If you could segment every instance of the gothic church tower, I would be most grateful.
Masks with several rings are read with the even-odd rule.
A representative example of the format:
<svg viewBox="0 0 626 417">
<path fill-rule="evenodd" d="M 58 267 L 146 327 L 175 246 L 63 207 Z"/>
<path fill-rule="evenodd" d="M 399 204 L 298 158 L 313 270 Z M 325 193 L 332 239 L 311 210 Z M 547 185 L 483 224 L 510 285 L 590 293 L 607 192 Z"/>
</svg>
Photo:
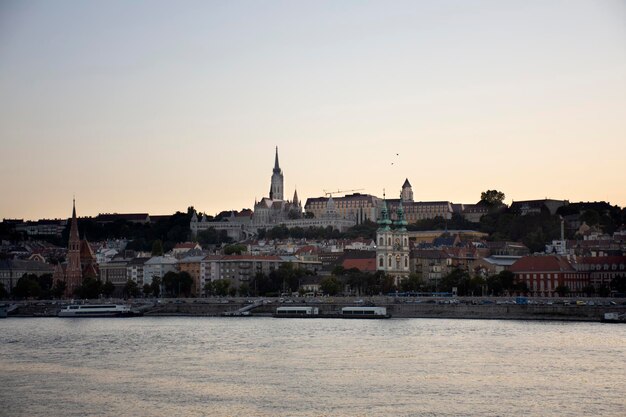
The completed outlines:
<svg viewBox="0 0 626 417">
<path fill-rule="evenodd" d="M 284 200 L 283 187 L 283 176 L 282 171 L 279 166 L 278 152 L 278 148 L 276 146 L 275 163 L 271 180 L 271 184 L 269 196 L 270 200 Z"/>
<path fill-rule="evenodd" d="M 67 265 L 65 278 L 66 284 L 66 292 L 70 297 L 74 292 L 74 290 L 82 284 L 82 275 L 81 256 L 80 252 L 81 246 L 78 229 L 75 205 L 75 199 L 73 202 L 73 209 L 69 237 L 67 259 Z"/>
</svg>

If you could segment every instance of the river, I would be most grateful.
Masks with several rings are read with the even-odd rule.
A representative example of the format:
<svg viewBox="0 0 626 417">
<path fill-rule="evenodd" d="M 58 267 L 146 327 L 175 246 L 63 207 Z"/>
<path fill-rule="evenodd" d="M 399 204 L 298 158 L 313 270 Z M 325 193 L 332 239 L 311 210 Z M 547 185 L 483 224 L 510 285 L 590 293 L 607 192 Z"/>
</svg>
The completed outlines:
<svg viewBox="0 0 626 417">
<path fill-rule="evenodd" d="M 626 416 L 626 326 L 617 324 L 478 320 L 410 319 L 372 320 L 175 317 L 143 317 L 124 319 L 11 318 L 0 321 L 0 415 L 16 416 L 423 416 Z"/>
</svg>

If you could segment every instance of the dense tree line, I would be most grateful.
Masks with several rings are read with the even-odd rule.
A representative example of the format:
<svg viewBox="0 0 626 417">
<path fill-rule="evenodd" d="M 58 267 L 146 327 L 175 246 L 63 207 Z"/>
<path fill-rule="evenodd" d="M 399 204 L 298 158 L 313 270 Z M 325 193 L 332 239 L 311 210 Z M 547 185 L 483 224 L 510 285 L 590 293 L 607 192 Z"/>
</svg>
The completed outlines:
<svg viewBox="0 0 626 417">
<path fill-rule="evenodd" d="M 8 298 L 10 293 L 11 298 L 18 300 L 29 299 L 45 299 L 62 298 L 66 288 L 65 282 L 59 281 L 53 282 L 52 274 L 44 274 L 40 276 L 33 274 L 24 274 L 17 282 L 13 288 L 5 288 L 3 283 L 0 283 L 0 299 L 4 299 Z"/>
<path fill-rule="evenodd" d="M 247 282 L 241 283 L 239 287 L 235 287 L 230 280 L 224 279 L 206 283 L 203 289 L 205 296 L 224 296 L 228 295 L 251 296 L 277 296 L 282 293 L 289 293 L 298 292 L 301 286 L 303 278 L 313 273 L 296 267 L 290 263 L 284 263 L 278 268 L 267 274 L 259 272 Z"/>
</svg>

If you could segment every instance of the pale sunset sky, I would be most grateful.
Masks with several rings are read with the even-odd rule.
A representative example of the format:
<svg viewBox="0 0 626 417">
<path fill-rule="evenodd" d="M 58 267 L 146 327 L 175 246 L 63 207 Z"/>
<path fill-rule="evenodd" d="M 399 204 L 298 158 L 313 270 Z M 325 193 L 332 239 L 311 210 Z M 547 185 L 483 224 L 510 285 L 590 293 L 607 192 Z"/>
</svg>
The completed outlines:
<svg viewBox="0 0 626 417">
<path fill-rule="evenodd" d="M 191 206 L 210 214 L 229 209 L 252 208 L 254 201 L 268 195 L 276 145 L 285 178 L 285 195 L 290 199 L 296 186 L 300 199 L 323 196 L 323 190 L 361 189 L 365 193 L 396 198 L 406 177 L 412 184 L 416 201 L 447 200 L 458 203 L 475 203 L 486 189 L 501 189 L 510 200 L 550 198 L 584 201 L 602 200 L 626 206 L 626 1 L 609 0 L 265 1 L 18 1 L 0 1 L 0 218 L 67 218 L 75 195 L 80 217 L 106 212 L 168 214 Z"/>
</svg>

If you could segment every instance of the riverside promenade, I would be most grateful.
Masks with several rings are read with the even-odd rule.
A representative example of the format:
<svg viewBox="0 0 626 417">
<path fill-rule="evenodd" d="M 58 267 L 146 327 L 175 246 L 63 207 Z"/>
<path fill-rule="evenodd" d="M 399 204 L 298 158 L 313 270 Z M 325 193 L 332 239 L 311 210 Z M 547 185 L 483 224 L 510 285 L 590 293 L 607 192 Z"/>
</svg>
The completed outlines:
<svg viewBox="0 0 626 417">
<path fill-rule="evenodd" d="M 516 304 L 513 297 L 488 297 L 424 298 L 377 296 L 379 297 L 324 297 L 304 298 L 300 297 L 286 298 L 220 298 L 216 297 L 200 298 L 144 300 L 144 299 L 128 300 L 115 299 L 108 300 L 88 300 L 84 303 L 100 303 L 131 304 L 134 309 L 148 316 L 221 316 L 227 313 L 235 313 L 242 309 L 248 309 L 250 316 L 271 316 L 278 306 L 310 306 L 319 307 L 320 316 L 338 314 L 342 307 L 360 305 L 386 307 L 392 318 L 433 318 L 466 319 L 531 320 L 548 320 L 600 322 L 606 312 L 626 313 L 626 299 L 576 299 L 572 298 L 544 299 L 528 299 L 529 304 Z M 9 317 L 56 317 L 58 312 L 68 301 L 23 301 L 15 303 Z"/>
</svg>

